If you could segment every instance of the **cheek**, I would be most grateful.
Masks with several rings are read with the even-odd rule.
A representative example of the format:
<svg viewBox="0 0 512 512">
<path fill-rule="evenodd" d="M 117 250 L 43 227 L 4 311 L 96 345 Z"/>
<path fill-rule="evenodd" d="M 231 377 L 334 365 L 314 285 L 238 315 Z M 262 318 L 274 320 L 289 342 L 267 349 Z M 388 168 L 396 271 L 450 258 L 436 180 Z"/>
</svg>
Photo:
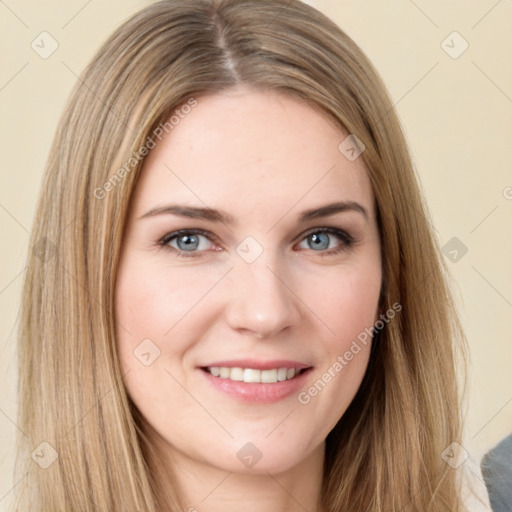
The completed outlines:
<svg viewBox="0 0 512 512">
<path fill-rule="evenodd" d="M 379 265 L 368 265 L 360 267 L 342 268 L 327 279 L 318 280 L 319 285 L 309 292 L 307 304 L 318 317 L 323 325 L 322 348 L 324 356 L 315 381 L 299 398 L 299 402 L 305 405 L 311 402 L 317 414 L 330 418 L 327 422 L 332 428 L 348 406 L 358 389 L 365 373 L 371 349 L 372 329 L 378 317 L 378 302 L 381 284 L 381 273 Z"/>
<path fill-rule="evenodd" d="M 373 326 L 378 317 L 378 302 L 381 285 L 381 273 L 379 265 L 369 265 L 364 267 L 342 268 L 338 272 L 330 274 L 328 279 L 317 280 L 318 285 L 308 289 L 307 304 L 324 325 L 326 334 L 323 338 L 326 344 L 326 349 L 330 352 L 343 350 L 361 333 Z"/>
<path fill-rule="evenodd" d="M 171 336 L 174 329 L 178 330 L 202 300 L 218 279 L 215 275 L 198 276 L 198 271 L 192 268 L 179 270 L 166 267 L 163 263 L 156 264 L 146 262 L 144 258 L 129 256 L 121 265 L 118 274 L 116 293 L 116 319 L 120 325 L 119 338 L 121 352 L 131 350 L 146 337 L 153 340 L 162 351 L 171 344 L 163 342 Z M 172 352 L 180 351 L 179 340 L 175 340 L 172 345 Z"/>
<path fill-rule="evenodd" d="M 166 371 L 175 374 L 172 364 L 180 361 L 189 346 L 191 331 L 190 317 L 200 308 L 196 307 L 211 287 L 210 279 L 197 279 L 197 272 L 191 267 L 182 271 L 172 268 L 161 262 L 154 263 L 144 254 L 131 253 L 124 256 L 119 267 L 116 288 L 115 307 L 118 326 L 117 343 L 122 371 L 126 374 L 124 381 L 128 393 L 137 407 L 146 418 L 166 418 L 169 414 L 169 403 L 180 402 L 181 388 Z M 182 380 L 182 376 L 177 374 L 178 380 Z M 196 279 L 191 278 L 195 271 Z M 189 336 L 185 335 L 184 328 Z"/>
</svg>

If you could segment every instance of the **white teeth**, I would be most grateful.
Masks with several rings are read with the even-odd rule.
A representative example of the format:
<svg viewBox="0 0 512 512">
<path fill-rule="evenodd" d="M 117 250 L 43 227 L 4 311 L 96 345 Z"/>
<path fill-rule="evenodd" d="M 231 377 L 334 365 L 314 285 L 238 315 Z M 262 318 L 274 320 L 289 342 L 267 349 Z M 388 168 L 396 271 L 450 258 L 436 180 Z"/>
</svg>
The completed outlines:
<svg viewBox="0 0 512 512">
<path fill-rule="evenodd" d="M 261 370 L 255 369 L 245 369 L 243 373 L 243 381 L 247 383 L 253 382 L 257 382 L 255 383 L 261 382 Z"/>
<path fill-rule="evenodd" d="M 273 383 L 277 382 L 277 369 L 273 369 L 269 370 L 265 370 L 261 371 L 261 382 L 264 383 Z"/>
<path fill-rule="evenodd" d="M 288 369 L 287 372 L 287 379 L 290 379 L 294 377 L 296 372 L 295 369 Z"/>
<path fill-rule="evenodd" d="M 287 368 L 279 368 L 278 371 L 277 375 L 278 381 L 283 381 L 287 379 Z"/>
<path fill-rule="evenodd" d="M 248 383 L 274 383 L 292 379 L 293 378 L 300 373 L 300 369 L 290 368 L 280 368 L 265 370 L 261 370 L 257 369 L 236 367 L 232 368 L 226 367 L 210 367 L 206 368 L 213 376 L 236 381 L 242 381 Z"/>
<path fill-rule="evenodd" d="M 242 368 L 234 367 L 235 368 L 231 368 L 230 375 L 230 377 L 229 375 L 230 380 L 239 381 L 243 381 L 244 379 L 244 371 Z"/>
</svg>

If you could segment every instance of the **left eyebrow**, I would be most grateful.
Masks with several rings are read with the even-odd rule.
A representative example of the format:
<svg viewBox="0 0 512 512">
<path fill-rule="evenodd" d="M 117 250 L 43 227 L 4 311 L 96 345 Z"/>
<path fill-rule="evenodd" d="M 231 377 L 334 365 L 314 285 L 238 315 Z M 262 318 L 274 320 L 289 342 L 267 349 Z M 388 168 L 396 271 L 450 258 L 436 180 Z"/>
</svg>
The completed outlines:
<svg viewBox="0 0 512 512">
<path fill-rule="evenodd" d="M 361 213 L 368 222 L 369 218 L 369 215 L 365 207 L 359 203 L 352 201 L 342 201 L 340 202 L 332 203 L 321 207 L 308 210 L 302 212 L 299 217 L 299 221 L 301 222 L 329 216 L 342 212 L 349 211 L 355 211 Z"/>
</svg>

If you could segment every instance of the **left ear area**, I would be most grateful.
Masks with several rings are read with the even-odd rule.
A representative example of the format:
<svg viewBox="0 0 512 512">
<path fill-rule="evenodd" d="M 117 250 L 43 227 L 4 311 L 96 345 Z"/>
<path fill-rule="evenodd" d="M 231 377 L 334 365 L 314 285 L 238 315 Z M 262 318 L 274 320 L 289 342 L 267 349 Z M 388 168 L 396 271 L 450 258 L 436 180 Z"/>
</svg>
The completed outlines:
<svg viewBox="0 0 512 512">
<path fill-rule="evenodd" d="M 386 306 L 385 308 L 387 301 L 386 302 L 387 294 L 387 282 L 385 276 L 382 277 L 382 278 L 380 291 L 378 303 L 378 309 L 377 316 L 375 320 L 376 322 L 382 313 L 383 315 L 386 311 Z"/>
</svg>

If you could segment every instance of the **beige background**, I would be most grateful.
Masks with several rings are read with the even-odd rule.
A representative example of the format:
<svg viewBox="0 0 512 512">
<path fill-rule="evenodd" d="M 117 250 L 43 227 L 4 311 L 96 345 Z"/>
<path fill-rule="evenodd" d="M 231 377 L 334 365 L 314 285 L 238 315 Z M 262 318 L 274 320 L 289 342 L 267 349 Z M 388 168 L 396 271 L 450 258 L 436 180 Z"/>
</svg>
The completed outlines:
<svg viewBox="0 0 512 512">
<path fill-rule="evenodd" d="M 512 317 L 512 49 L 512 2 L 508 0 L 436 1 L 413 0 L 313 0 L 309 2 L 334 19 L 366 51 L 387 84 L 407 135 L 442 246 L 456 236 L 469 250 L 458 262 L 449 261 L 470 345 L 472 359 L 467 414 L 465 447 L 475 460 L 512 430 L 512 350 L 510 324 Z M 0 106 L 2 153 L 0 204 L 0 221 L 2 237 L 2 262 L 0 273 L 0 511 L 6 507 L 14 483 L 11 477 L 16 412 L 15 349 L 19 296 L 25 265 L 29 232 L 44 165 L 59 116 L 72 85 L 101 42 L 124 19 L 149 2 L 144 1 L 76 0 L 43 2 L 10 0 L 0 1 L 1 64 L 0 69 Z M 48 59 L 42 59 L 30 46 L 43 30 L 49 32 L 60 46 Z M 443 47 L 453 54 L 463 48 L 464 42 L 458 35 L 447 37 L 455 30 L 470 46 L 457 58 L 452 58 Z"/>
</svg>

